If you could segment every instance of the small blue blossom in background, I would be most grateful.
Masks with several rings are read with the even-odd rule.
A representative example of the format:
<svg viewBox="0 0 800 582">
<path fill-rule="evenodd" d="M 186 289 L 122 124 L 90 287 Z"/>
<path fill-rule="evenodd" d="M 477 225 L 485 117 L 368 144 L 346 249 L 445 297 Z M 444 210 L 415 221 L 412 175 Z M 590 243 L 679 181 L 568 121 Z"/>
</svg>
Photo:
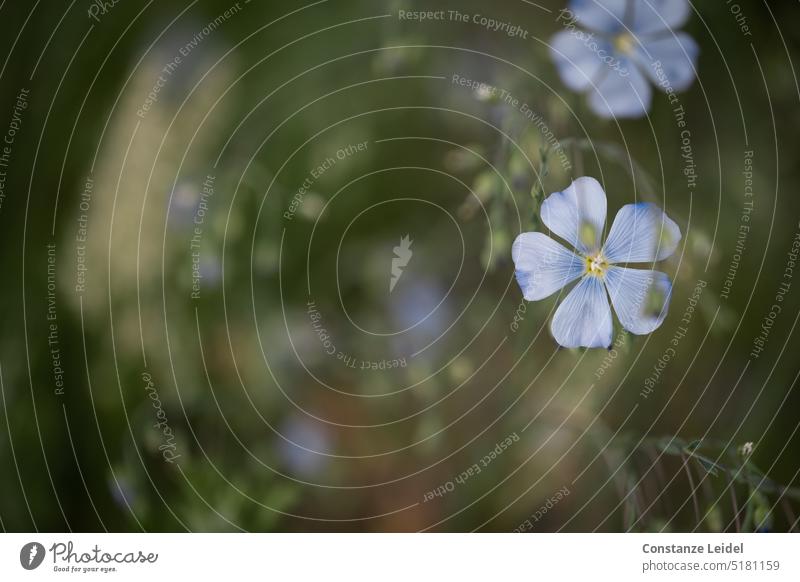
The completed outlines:
<svg viewBox="0 0 800 582">
<path fill-rule="evenodd" d="M 280 456 L 292 473 L 307 478 L 321 473 L 329 460 L 330 443 L 328 434 L 319 423 L 310 418 L 295 416 L 290 417 L 283 425 L 280 433 L 279 448 Z"/>
<path fill-rule="evenodd" d="M 622 326 L 631 333 L 639 335 L 649 334 L 660 326 L 666 316 L 672 288 L 668 275 L 657 271 L 622 267 L 617 265 L 631 263 L 654 263 L 672 255 L 681 239 L 680 229 L 662 210 L 652 203 L 625 204 L 617 213 L 605 244 L 600 243 L 606 220 L 606 194 L 595 178 L 580 177 L 563 191 L 551 194 L 541 205 L 541 220 L 552 232 L 572 245 L 575 253 L 541 232 L 520 233 L 513 244 L 512 255 L 516 270 L 516 277 L 526 300 L 533 301 L 544 299 L 574 281 L 580 279 L 557 309 L 551 324 L 552 336 L 563 347 L 609 347 L 612 342 L 613 325 L 608 295 Z"/>
<path fill-rule="evenodd" d="M 665 92 L 678 92 L 686 90 L 695 79 L 695 65 L 699 52 L 698 45 L 689 35 L 676 29 L 684 25 L 691 13 L 688 0 L 572 0 L 568 8 L 561 11 L 557 19 L 564 29 L 552 37 L 550 51 L 562 81 L 572 90 L 588 93 L 588 103 L 593 112 L 604 118 L 631 118 L 642 117 L 649 111 L 652 100 L 651 83 Z"/>
</svg>

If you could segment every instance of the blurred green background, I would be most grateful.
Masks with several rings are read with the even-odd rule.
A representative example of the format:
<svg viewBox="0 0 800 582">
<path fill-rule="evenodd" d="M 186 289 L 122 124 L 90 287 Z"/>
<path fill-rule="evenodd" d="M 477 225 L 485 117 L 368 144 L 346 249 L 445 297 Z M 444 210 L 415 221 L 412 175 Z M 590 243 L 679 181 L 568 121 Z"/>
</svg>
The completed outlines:
<svg viewBox="0 0 800 582">
<path fill-rule="evenodd" d="M 561 3 L 364 1 L 286 2 L 121 2 L 100 4 L 46 1 L 2 3 L 0 132 L 20 113 L 0 208 L 1 312 L 0 518 L 4 530 L 146 531 L 461 531 L 790 530 L 799 514 L 798 471 L 797 319 L 800 290 L 790 285 L 758 358 L 750 355 L 779 290 L 798 228 L 798 108 L 796 3 L 738 2 L 753 35 L 745 36 L 726 2 L 699 3 L 685 29 L 701 44 L 697 81 L 679 97 L 686 113 L 698 183 L 692 192 L 686 186 L 681 134 L 663 93 L 656 94 L 649 118 L 618 122 L 598 119 L 560 80 L 546 50 Z M 676 254 L 660 266 L 675 281 L 669 317 L 652 336 L 628 337 L 616 328 L 614 350 L 559 350 L 547 330 L 557 298 L 523 305 L 509 249 L 516 234 L 538 228 L 535 197 L 563 189 L 580 174 L 603 179 L 611 218 L 619 207 L 638 199 L 655 200 L 680 226 L 685 238 Z M 512 38 L 471 23 L 403 21 L 397 10 L 454 9 L 520 25 L 529 38 Z M 539 125 L 512 106 L 452 82 L 453 74 L 504 89 L 538 114 Z M 392 293 L 387 293 L 393 249 L 406 234 L 413 240 L 413 257 Z M 747 150 L 752 152 L 754 204 L 747 240 L 737 249 L 743 210 Z M 667 364 L 659 364 L 682 325 L 686 328 Z M 733 261 L 738 264 L 729 294 L 723 292 Z M 698 300 L 689 325 L 681 322 L 695 295 Z"/>
</svg>

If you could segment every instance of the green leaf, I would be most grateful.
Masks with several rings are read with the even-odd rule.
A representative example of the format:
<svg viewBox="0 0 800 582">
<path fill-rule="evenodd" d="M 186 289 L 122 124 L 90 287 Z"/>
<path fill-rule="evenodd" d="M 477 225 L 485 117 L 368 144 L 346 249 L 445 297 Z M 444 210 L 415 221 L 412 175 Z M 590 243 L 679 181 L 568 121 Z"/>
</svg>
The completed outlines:
<svg viewBox="0 0 800 582">
<path fill-rule="evenodd" d="M 683 454 L 684 445 L 682 440 L 676 437 L 665 437 L 660 439 L 659 439 L 656 445 L 659 450 L 666 454 L 675 455 L 679 456 Z"/>
<path fill-rule="evenodd" d="M 685 451 L 689 453 L 694 453 L 699 447 L 702 441 L 701 439 L 697 439 L 697 440 L 692 441 L 684 447 Z"/>
<path fill-rule="evenodd" d="M 699 455 L 693 454 L 692 458 L 696 459 L 703 469 L 708 473 L 714 476 L 717 476 L 721 467 L 709 459 L 706 458 Z"/>
</svg>

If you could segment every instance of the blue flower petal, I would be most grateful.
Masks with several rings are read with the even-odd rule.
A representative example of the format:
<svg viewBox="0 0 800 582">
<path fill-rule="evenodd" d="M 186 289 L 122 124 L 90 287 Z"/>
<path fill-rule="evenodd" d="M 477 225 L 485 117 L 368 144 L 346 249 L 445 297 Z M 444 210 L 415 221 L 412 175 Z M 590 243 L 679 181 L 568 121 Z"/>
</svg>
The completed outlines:
<svg viewBox="0 0 800 582">
<path fill-rule="evenodd" d="M 647 202 L 624 205 L 616 215 L 603 251 L 605 258 L 611 263 L 635 263 L 660 261 L 670 256 L 675 250 L 681 238 L 680 228 L 657 205 Z"/>
<path fill-rule="evenodd" d="M 536 232 L 520 234 L 514 242 L 512 249 L 512 257 L 515 264 L 517 280 L 523 292 L 524 298 L 529 301 L 534 301 L 543 299 L 575 280 L 584 272 L 585 264 L 581 258 L 544 234 Z"/>
<path fill-rule="evenodd" d="M 551 331 L 554 338 L 560 345 L 570 348 L 581 347 L 610 347 L 612 340 L 612 318 L 604 284 L 597 276 L 586 276 L 572 290 L 558 308 L 551 323 Z"/>
<path fill-rule="evenodd" d="M 611 34 L 624 30 L 624 25 L 629 9 L 627 0 L 571 0 L 569 7 L 569 11 L 580 24 L 592 30 L 604 33 Z"/>
<path fill-rule="evenodd" d="M 632 2 L 633 10 L 633 16 L 630 27 L 633 32 L 638 35 L 649 35 L 665 31 L 677 29 L 686 23 L 690 14 L 690 6 L 687 0 L 643 0 Z"/>
<path fill-rule="evenodd" d="M 643 40 L 642 45 L 635 48 L 634 57 L 657 87 L 665 91 L 669 87 L 678 92 L 685 90 L 691 85 L 695 78 L 695 66 L 699 52 L 699 48 L 696 42 L 687 34 L 681 32 L 656 39 Z"/>
<path fill-rule="evenodd" d="M 552 38 L 550 46 L 550 52 L 562 81 L 571 89 L 577 91 L 584 91 L 599 79 L 608 69 L 609 65 L 601 59 L 601 55 L 607 55 L 613 59 L 613 48 L 610 42 L 600 37 L 589 37 L 594 33 L 588 33 L 577 29 L 573 31 L 561 31 Z"/>
<path fill-rule="evenodd" d="M 598 115 L 605 118 L 636 118 L 644 116 L 650 108 L 652 97 L 652 90 L 646 78 L 639 69 L 628 57 L 620 57 L 620 69 L 625 73 L 615 70 L 609 70 L 606 74 L 589 93 L 589 104 L 592 110 Z"/>
<path fill-rule="evenodd" d="M 606 196 L 602 186 L 592 177 L 580 177 L 575 180 L 565 190 L 551 194 L 541 205 L 540 214 L 543 222 L 552 232 L 570 243 L 577 249 L 587 254 L 599 249 L 606 218 Z"/>
<path fill-rule="evenodd" d="M 672 288 L 669 278 L 663 273 L 657 271 L 625 268 L 613 266 L 608 269 L 605 275 L 605 281 L 615 311 L 623 327 L 632 333 L 639 335 L 649 334 L 662 324 L 667 314 Z"/>
</svg>

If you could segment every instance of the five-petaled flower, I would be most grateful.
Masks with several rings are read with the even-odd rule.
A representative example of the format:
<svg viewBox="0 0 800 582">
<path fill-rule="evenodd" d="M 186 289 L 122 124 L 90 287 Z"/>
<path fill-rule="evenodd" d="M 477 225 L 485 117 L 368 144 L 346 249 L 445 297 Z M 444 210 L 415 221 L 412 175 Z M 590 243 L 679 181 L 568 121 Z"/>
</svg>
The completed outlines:
<svg viewBox="0 0 800 582">
<path fill-rule="evenodd" d="M 572 0 L 568 8 L 561 11 L 557 19 L 565 28 L 554 36 L 550 44 L 551 53 L 562 81 L 573 90 L 588 93 L 589 106 L 597 114 L 603 117 L 635 118 L 643 116 L 650 108 L 652 97 L 650 82 L 667 93 L 683 91 L 691 85 L 695 77 L 695 65 L 699 50 L 694 40 L 688 34 L 676 30 L 688 21 L 690 6 L 688 0 Z M 579 29 L 576 24 L 588 30 Z"/>
<path fill-rule="evenodd" d="M 640 335 L 649 334 L 661 325 L 667 312 L 672 286 L 666 274 L 657 271 L 619 266 L 630 263 L 652 263 L 663 260 L 673 254 L 681 238 L 680 228 L 657 205 L 642 202 L 623 206 L 616 215 L 605 244 L 601 244 L 606 218 L 606 194 L 595 178 L 582 177 L 577 179 L 565 190 L 551 194 L 541 205 L 540 217 L 550 231 L 574 246 L 574 253 L 541 232 L 520 233 L 513 244 L 512 255 L 516 270 L 516 277 L 526 300 L 533 301 L 544 299 L 574 281 L 579 280 L 557 309 L 551 323 L 551 330 L 556 342 L 565 347 L 611 347 L 613 327 L 609 296 L 622 326 L 631 333 Z"/>
</svg>

